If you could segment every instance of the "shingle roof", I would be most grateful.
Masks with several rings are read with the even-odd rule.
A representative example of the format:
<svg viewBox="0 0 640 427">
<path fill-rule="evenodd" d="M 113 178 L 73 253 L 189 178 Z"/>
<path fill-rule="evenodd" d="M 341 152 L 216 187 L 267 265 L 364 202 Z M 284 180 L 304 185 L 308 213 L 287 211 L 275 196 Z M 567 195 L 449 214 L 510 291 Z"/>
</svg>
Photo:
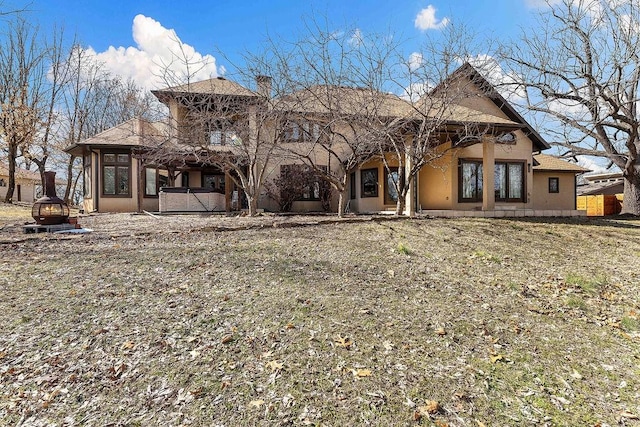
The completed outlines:
<svg viewBox="0 0 640 427">
<path fill-rule="evenodd" d="M 41 177 L 39 171 L 26 170 L 22 168 L 17 167 L 16 169 L 15 178 L 18 179 L 33 181 L 37 183 L 41 183 Z M 4 177 L 9 175 L 9 172 L 6 166 L 1 165 L 0 168 L 0 176 Z M 57 178 L 55 179 L 56 184 L 66 184 L 66 180 Z"/>
<path fill-rule="evenodd" d="M 194 94 L 205 94 L 226 95 L 250 97 L 257 97 L 258 95 L 254 92 L 237 83 L 222 77 L 218 77 L 210 79 L 186 84 L 158 90 L 153 90 L 152 93 L 161 100 L 167 95 L 183 93 Z"/>
<path fill-rule="evenodd" d="M 413 104 L 393 94 L 373 91 L 366 89 L 348 87 L 321 85 L 316 85 L 283 97 L 275 101 L 276 108 L 283 110 L 305 113 L 327 114 L 335 108 L 343 114 L 369 114 L 374 112 L 380 116 L 413 119 L 431 118 L 435 120 L 456 123 L 470 123 L 493 124 L 516 127 L 520 127 L 519 123 L 483 112 L 459 105 L 453 104 L 443 104 L 441 100 L 424 99 L 417 103 Z"/>
<path fill-rule="evenodd" d="M 95 145 L 104 146 L 108 145 L 133 147 L 136 146 L 146 146 L 153 145 L 153 141 L 161 139 L 165 136 L 162 128 L 164 124 L 159 122 L 154 123 L 138 118 L 133 118 L 114 127 L 97 134 L 90 138 L 81 141 L 66 149 L 68 152 L 79 146 L 88 145 Z"/>
<path fill-rule="evenodd" d="M 534 161 L 533 168 L 534 171 L 548 171 L 571 172 L 580 173 L 590 171 L 588 169 L 554 156 L 543 154 L 538 154 L 533 156 Z"/>
</svg>

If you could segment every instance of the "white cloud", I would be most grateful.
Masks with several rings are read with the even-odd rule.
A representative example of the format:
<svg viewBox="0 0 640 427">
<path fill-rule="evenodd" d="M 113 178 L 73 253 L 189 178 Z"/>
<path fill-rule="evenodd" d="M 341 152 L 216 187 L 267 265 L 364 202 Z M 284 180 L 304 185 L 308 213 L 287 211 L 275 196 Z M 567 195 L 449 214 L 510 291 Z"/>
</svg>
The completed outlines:
<svg viewBox="0 0 640 427">
<path fill-rule="evenodd" d="M 407 66 L 408 65 L 410 71 L 414 71 L 420 67 L 424 62 L 424 58 L 422 54 L 418 52 L 414 52 L 409 55 Z"/>
<path fill-rule="evenodd" d="M 521 104 L 526 97 L 526 92 L 521 79 L 516 73 L 504 71 L 496 59 L 490 55 L 484 54 L 480 54 L 473 57 L 467 57 L 466 60 L 488 80 L 505 99 L 514 104 Z"/>
<path fill-rule="evenodd" d="M 558 4 L 562 1 L 560 0 L 526 0 L 526 3 L 527 7 L 532 8 L 541 8 L 549 6 L 553 6 Z"/>
<path fill-rule="evenodd" d="M 204 55 L 198 52 L 191 46 L 182 42 L 174 30 L 163 27 L 158 21 L 140 14 L 133 19 L 132 34 L 136 47 L 117 47 L 111 46 L 103 52 L 96 52 L 92 48 L 88 48 L 87 53 L 94 55 L 96 60 L 113 74 L 132 79 L 140 86 L 146 89 L 159 88 L 179 84 L 186 80 L 187 68 L 185 61 L 191 63 L 191 73 L 190 80 L 195 81 L 216 77 L 224 71 L 222 67 L 218 71 L 215 58 L 209 54 Z M 160 77 L 165 71 L 169 71 L 173 78 L 170 82 Z"/>
<path fill-rule="evenodd" d="M 416 17 L 414 23 L 415 27 L 421 30 L 436 29 L 441 29 L 445 27 L 450 22 L 449 18 L 437 19 L 435 15 L 437 10 L 433 5 L 428 5 L 427 8 L 421 10 Z"/>
<path fill-rule="evenodd" d="M 352 45 L 357 46 L 361 46 L 364 40 L 363 41 L 363 36 L 362 32 L 358 27 L 353 33 L 349 41 Z"/>
<path fill-rule="evenodd" d="M 577 160 L 578 160 L 577 164 L 590 170 L 589 174 L 596 174 L 616 172 L 615 170 L 607 169 L 606 164 L 602 164 L 606 161 L 601 158 L 595 158 L 587 156 L 576 156 Z"/>
</svg>

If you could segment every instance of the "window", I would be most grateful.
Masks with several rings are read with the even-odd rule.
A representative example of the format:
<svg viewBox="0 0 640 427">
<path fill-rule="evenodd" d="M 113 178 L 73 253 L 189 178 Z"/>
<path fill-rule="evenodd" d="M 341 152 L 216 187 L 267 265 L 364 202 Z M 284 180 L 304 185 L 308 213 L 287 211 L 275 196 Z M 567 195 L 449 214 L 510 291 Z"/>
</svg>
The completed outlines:
<svg viewBox="0 0 640 427">
<path fill-rule="evenodd" d="M 204 174 L 202 177 L 202 185 L 204 188 L 208 188 L 212 189 L 216 192 L 225 194 L 225 174 Z"/>
<path fill-rule="evenodd" d="M 290 121 L 286 123 L 284 131 L 284 137 L 287 142 L 316 142 L 320 137 L 320 128 L 319 124 L 302 120 L 298 122 Z"/>
<path fill-rule="evenodd" d="M 129 153 L 103 153 L 102 161 L 103 165 L 103 195 L 108 196 L 119 196 L 123 197 L 130 196 L 130 171 L 131 161 Z"/>
<path fill-rule="evenodd" d="M 208 141 L 209 145 L 235 145 L 238 143 L 239 139 L 235 132 L 232 129 L 232 124 L 225 121 L 221 122 L 217 121 L 207 125 L 207 133 Z"/>
<path fill-rule="evenodd" d="M 145 168 L 145 196 L 157 196 L 161 188 L 167 186 L 169 181 L 168 172 L 166 170 L 149 167 Z"/>
<path fill-rule="evenodd" d="M 283 182 L 281 191 L 286 192 L 293 196 L 293 199 L 297 201 L 320 201 L 323 195 L 322 193 L 328 191 L 326 183 L 322 180 L 314 170 L 305 165 L 294 164 L 292 165 L 281 165 L 281 179 Z M 317 166 L 320 168 L 326 171 L 326 166 Z"/>
<path fill-rule="evenodd" d="M 378 171 L 377 167 L 372 169 L 365 169 L 361 170 L 361 198 L 378 197 Z"/>
<path fill-rule="evenodd" d="M 355 199 L 356 197 L 356 173 L 352 172 L 349 177 L 350 189 L 350 199 Z"/>
<path fill-rule="evenodd" d="M 90 153 L 83 156 L 83 194 L 84 198 L 91 199 L 92 178 L 92 174 L 91 163 L 92 156 Z"/>
<path fill-rule="evenodd" d="M 385 170 L 386 179 L 385 177 L 385 197 L 384 204 L 396 204 L 398 200 L 397 184 L 399 178 L 398 171 L 398 167 L 389 168 L 389 172 Z"/>
<path fill-rule="evenodd" d="M 494 181 L 495 201 L 522 202 L 525 200 L 524 193 L 524 162 L 496 162 L 494 172 Z M 483 198 L 483 170 L 481 161 L 475 161 L 461 160 L 459 170 L 459 202 L 480 202 Z"/>
<path fill-rule="evenodd" d="M 4 179 L 2 178 L 0 178 L 0 187 L 6 187 L 7 185 Z"/>
<path fill-rule="evenodd" d="M 551 193 L 559 193 L 559 178 L 557 177 L 549 177 L 548 184 L 548 192 Z"/>
</svg>

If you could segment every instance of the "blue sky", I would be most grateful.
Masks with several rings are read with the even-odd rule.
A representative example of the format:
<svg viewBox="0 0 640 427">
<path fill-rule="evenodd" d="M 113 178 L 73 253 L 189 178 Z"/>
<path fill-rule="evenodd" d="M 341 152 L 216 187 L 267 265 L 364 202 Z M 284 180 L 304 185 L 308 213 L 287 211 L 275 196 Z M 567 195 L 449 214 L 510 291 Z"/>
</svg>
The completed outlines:
<svg viewBox="0 0 640 427">
<path fill-rule="evenodd" d="M 17 0 L 4 0 L 4 8 L 29 3 L 28 19 L 39 24 L 45 34 L 55 26 L 63 26 L 68 34 L 76 34 L 83 45 L 90 46 L 112 72 L 136 79 L 142 85 L 151 86 L 148 70 L 154 57 L 163 56 L 162 50 L 169 44 L 167 37 L 177 38 L 195 52 L 216 63 L 204 71 L 211 76 L 233 68 L 232 64 L 222 58 L 221 52 L 234 63 L 241 65 L 242 52 L 258 50 L 267 34 L 293 40 L 302 33 L 303 19 L 323 15 L 338 31 L 341 26 L 356 27 L 364 32 L 392 32 L 405 41 L 403 46 L 408 57 L 426 36 L 436 36 L 443 26 L 451 22 L 467 25 L 483 37 L 496 37 L 504 40 L 517 37 L 521 27 L 527 27 L 533 22 L 543 0 L 321 0 L 300 1 L 292 0 L 249 1 L 229 0 L 210 1 L 124 0 L 33 0 L 29 2 Z"/>
</svg>

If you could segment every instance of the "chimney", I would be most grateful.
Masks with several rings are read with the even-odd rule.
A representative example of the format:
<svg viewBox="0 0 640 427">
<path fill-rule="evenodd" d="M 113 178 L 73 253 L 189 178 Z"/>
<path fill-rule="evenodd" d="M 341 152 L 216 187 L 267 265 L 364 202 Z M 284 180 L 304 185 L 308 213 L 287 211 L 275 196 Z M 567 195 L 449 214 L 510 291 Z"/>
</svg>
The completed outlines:
<svg viewBox="0 0 640 427">
<path fill-rule="evenodd" d="M 261 96 L 267 98 L 271 98 L 272 83 L 272 79 L 270 76 L 258 75 L 256 78 L 257 89 L 257 93 Z"/>
</svg>

